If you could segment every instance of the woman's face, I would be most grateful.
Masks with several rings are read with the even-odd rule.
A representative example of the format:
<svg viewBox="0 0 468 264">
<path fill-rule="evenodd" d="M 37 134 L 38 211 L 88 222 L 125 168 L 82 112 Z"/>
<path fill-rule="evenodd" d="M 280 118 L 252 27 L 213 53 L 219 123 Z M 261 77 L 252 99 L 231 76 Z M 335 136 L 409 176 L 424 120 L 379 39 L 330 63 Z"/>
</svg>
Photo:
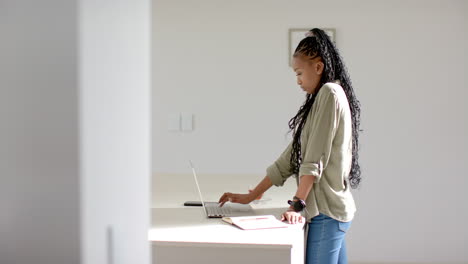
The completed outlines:
<svg viewBox="0 0 468 264">
<path fill-rule="evenodd" d="M 293 57 L 292 63 L 292 67 L 297 77 L 297 83 L 303 90 L 309 94 L 313 94 L 318 88 L 322 74 L 324 66 L 323 62 L 322 62 L 320 57 L 317 57 L 311 60 L 310 57 L 301 55 Z"/>
</svg>

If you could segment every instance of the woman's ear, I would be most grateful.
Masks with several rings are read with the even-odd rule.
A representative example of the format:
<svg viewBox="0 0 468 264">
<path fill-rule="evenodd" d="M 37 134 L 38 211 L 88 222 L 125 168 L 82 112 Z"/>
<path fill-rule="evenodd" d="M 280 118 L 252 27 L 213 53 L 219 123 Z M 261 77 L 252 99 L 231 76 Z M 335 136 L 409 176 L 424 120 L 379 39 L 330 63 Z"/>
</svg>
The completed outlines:
<svg viewBox="0 0 468 264">
<path fill-rule="evenodd" d="M 324 63 L 322 61 L 318 61 L 320 62 L 317 62 L 316 67 L 316 72 L 319 76 L 320 75 L 323 73 L 324 67 Z"/>
</svg>

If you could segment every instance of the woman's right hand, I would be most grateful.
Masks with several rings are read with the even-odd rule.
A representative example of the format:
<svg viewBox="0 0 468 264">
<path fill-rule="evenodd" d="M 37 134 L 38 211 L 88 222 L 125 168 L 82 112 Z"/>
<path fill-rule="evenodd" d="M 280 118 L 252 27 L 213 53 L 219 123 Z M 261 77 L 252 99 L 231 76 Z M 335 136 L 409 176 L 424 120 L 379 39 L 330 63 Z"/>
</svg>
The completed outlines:
<svg viewBox="0 0 468 264">
<path fill-rule="evenodd" d="M 223 206 L 228 201 L 233 203 L 248 204 L 254 200 L 254 196 L 253 198 L 251 191 L 249 194 L 241 194 L 226 192 L 221 197 L 218 202 L 221 205 L 219 206 Z"/>
</svg>

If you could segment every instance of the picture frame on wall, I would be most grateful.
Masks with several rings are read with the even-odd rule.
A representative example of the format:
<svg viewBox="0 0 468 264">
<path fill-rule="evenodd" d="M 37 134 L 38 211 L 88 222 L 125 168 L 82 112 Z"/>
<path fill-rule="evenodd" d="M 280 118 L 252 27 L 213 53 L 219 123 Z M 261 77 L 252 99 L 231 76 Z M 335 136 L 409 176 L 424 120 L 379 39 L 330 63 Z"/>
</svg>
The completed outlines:
<svg viewBox="0 0 468 264">
<path fill-rule="evenodd" d="M 290 28 L 288 33 L 289 39 L 289 46 L 288 57 L 289 65 L 291 66 L 293 54 L 297 46 L 302 39 L 305 38 L 305 34 L 311 29 L 314 27 L 309 27 L 311 28 Z M 336 46 L 336 32 L 335 28 L 320 28 L 326 32 Z"/>
</svg>

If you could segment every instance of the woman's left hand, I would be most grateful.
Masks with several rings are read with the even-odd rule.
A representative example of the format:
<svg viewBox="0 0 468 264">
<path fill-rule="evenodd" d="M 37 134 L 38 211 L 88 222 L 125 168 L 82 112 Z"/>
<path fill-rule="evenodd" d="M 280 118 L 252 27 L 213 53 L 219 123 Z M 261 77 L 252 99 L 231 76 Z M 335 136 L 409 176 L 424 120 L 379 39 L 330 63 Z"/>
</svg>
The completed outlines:
<svg viewBox="0 0 468 264">
<path fill-rule="evenodd" d="M 302 223 L 303 221 L 303 216 L 299 213 L 292 210 L 288 210 L 282 214 L 281 221 L 285 221 L 287 220 L 289 224 L 293 224 Z"/>
</svg>

